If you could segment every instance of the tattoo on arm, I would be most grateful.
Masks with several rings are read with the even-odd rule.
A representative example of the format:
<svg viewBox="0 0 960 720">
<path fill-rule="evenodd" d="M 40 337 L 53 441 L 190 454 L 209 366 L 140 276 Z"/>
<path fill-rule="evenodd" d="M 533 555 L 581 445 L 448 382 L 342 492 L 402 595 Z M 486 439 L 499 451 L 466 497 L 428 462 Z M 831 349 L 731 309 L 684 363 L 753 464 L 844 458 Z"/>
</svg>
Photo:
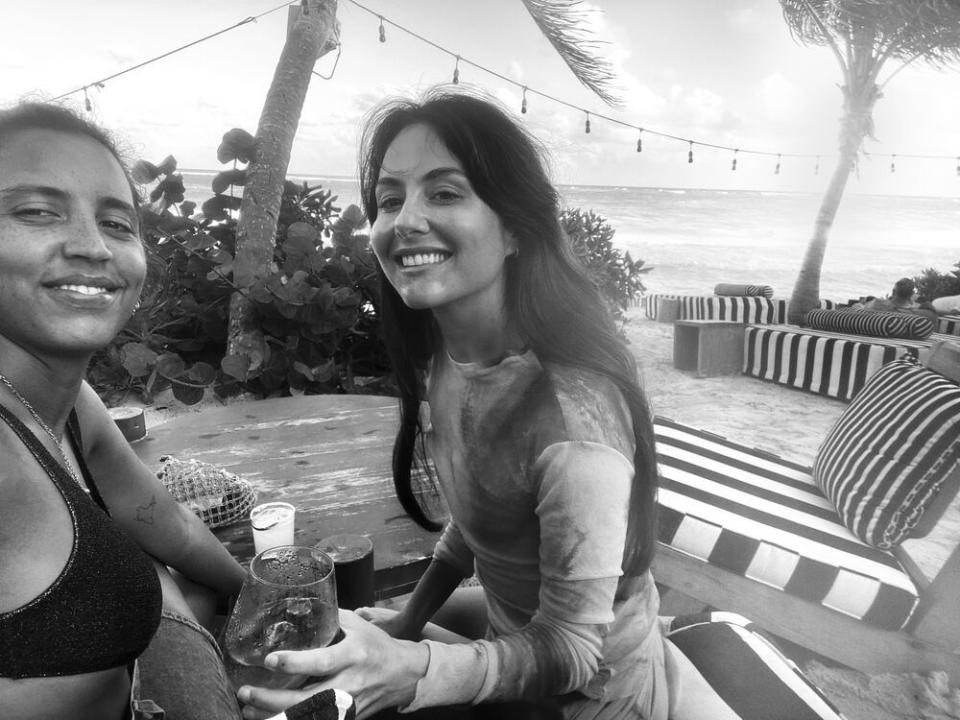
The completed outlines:
<svg viewBox="0 0 960 720">
<path fill-rule="evenodd" d="M 156 500 L 155 496 L 151 496 L 151 501 L 147 504 L 136 507 L 136 520 L 139 522 L 150 525 L 154 524 L 154 512 L 156 504 Z"/>
</svg>

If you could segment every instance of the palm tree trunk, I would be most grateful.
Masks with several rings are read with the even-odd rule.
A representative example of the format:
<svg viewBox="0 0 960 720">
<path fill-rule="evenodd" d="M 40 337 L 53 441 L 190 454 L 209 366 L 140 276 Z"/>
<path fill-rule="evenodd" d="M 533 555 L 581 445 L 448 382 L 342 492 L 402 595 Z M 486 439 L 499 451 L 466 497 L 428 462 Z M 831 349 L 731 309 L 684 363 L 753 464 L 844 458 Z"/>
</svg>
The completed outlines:
<svg viewBox="0 0 960 720">
<path fill-rule="evenodd" d="M 794 325 L 802 325 L 807 312 L 819 305 L 821 273 L 828 237 L 851 172 L 854 168 L 859 150 L 864 139 L 872 131 L 872 109 L 880 94 L 872 80 L 854 80 L 842 89 L 844 93 L 844 112 L 841 122 L 841 134 L 838 160 L 829 184 L 821 203 L 815 223 L 813 235 L 809 242 L 789 301 L 787 322 Z"/>
<path fill-rule="evenodd" d="M 242 290 L 248 288 L 259 278 L 267 276 L 274 270 L 273 259 L 281 198 L 293 142 L 315 61 L 335 46 L 337 41 L 336 0 L 311 0 L 291 26 L 263 107 L 256 136 L 256 153 L 247 169 L 247 177 L 241 204 L 236 239 L 236 254 L 233 268 L 235 285 Z M 235 292 L 231 298 L 229 314 L 227 356 L 247 356 L 247 373 L 255 372 L 268 356 L 268 349 L 258 326 L 256 311 L 251 301 L 241 292 Z M 235 364 L 230 374 L 236 374 Z"/>
</svg>

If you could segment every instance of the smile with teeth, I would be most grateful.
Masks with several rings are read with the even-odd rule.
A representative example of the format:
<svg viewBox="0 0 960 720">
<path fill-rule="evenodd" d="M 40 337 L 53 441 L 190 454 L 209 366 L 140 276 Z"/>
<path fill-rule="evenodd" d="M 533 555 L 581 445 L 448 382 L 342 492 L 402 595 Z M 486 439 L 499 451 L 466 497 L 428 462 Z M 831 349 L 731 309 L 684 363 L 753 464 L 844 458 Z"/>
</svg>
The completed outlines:
<svg viewBox="0 0 960 720">
<path fill-rule="evenodd" d="M 450 254 L 439 252 L 427 252 L 400 256 L 399 261 L 402 267 L 416 267 L 428 265 L 438 264 L 446 260 Z"/>
<path fill-rule="evenodd" d="M 98 286 L 76 285 L 70 284 L 72 285 L 63 285 L 57 286 L 57 289 L 73 292 L 80 294 L 93 296 L 94 295 L 108 294 L 113 291 L 107 288 Z"/>
</svg>

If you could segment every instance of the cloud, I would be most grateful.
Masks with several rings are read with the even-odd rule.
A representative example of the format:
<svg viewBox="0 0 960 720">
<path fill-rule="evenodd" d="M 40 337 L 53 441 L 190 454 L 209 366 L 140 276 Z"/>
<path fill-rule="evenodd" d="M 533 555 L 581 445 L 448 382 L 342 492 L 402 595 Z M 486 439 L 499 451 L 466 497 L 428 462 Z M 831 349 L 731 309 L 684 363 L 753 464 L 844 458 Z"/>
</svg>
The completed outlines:
<svg viewBox="0 0 960 720">
<path fill-rule="evenodd" d="M 782 74 L 778 72 L 770 75 L 762 80 L 757 95 L 765 119 L 778 123 L 793 120 L 801 109 L 803 96 L 801 90 L 790 80 Z"/>
</svg>

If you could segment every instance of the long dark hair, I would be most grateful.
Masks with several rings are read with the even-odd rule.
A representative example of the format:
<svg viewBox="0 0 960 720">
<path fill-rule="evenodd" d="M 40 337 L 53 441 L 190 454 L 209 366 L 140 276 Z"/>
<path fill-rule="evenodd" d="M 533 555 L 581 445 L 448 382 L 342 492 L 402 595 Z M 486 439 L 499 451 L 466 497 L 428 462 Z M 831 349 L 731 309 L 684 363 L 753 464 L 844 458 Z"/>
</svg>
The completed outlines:
<svg viewBox="0 0 960 720">
<path fill-rule="evenodd" d="M 651 416 L 638 382 L 635 362 L 598 291 L 572 253 L 559 222 L 559 196 L 548 176 L 542 146 L 493 101 L 459 90 L 455 92 L 438 88 L 427 93 L 421 101 L 391 100 L 370 115 L 362 137 L 359 172 L 362 202 L 371 225 L 377 217 L 375 188 L 385 153 L 396 136 L 407 126 L 421 123 L 432 129 L 461 164 L 477 195 L 498 215 L 505 229 L 516 239 L 519 252 L 506 263 L 507 313 L 527 345 L 541 361 L 579 367 L 607 376 L 622 392 L 631 413 L 635 439 L 634 474 L 628 518 L 627 541 L 622 565 L 625 577 L 637 576 L 649 567 L 655 546 L 657 470 Z M 380 270 L 381 312 L 384 336 L 400 391 L 401 423 L 394 447 L 393 468 L 397 496 L 408 514 L 424 528 L 440 529 L 418 503 L 410 480 L 420 434 L 419 409 L 425 394 L 423 379 L 430 358 L 440 346 L 439 330 L 430 311 L 408 308 Z"/>
</svg>

